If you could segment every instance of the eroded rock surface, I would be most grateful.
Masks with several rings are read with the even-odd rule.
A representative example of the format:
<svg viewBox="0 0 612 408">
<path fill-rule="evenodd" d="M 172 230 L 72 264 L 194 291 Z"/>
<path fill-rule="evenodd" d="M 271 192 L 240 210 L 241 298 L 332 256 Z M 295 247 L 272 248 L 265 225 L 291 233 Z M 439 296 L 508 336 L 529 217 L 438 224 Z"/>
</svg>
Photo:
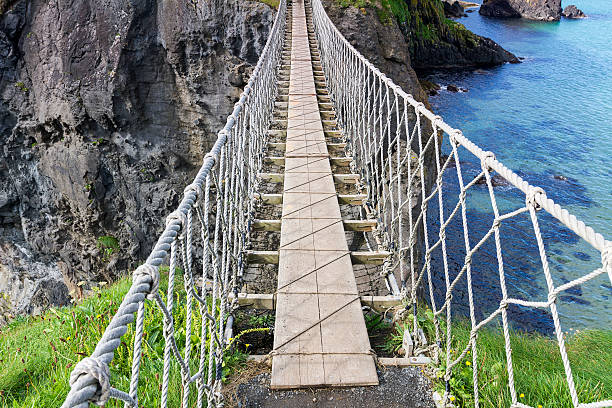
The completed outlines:
<svg viewBox="0 0 612 408">
<path fill-rule="evenodd" d="M 560 19 L 562 10 L 561 5 L 561 0 L 484 0 L 479 12 L 481 15 L 500 18 L 516 18 L 521 17 L 534 20 L 551 21 L 556 21 Z"/>
<path fill-rule="evenodd" d="M 578 9 L 575 5 L 569 5 L 563 9 L 562 15 L 567 18 L 574 19 L 578 19 L 585 18 L 587 17 L 582 10 Z"/>
<path fill-rule="evenodd" d="M 10 313 L 32 313 L 49 304 L 66 304 L 69 292 L 79 281 L 93 282 L 110 279 L 145 259 L 164 225 L 164 217 L 178 204 L 183 188 L 194 175 L 241 92 L 265 44 L 275 11 L 262 3 L 239 0 L 205 0 L 196 2 L 172 0 L 55 1 L 25 0 L 2 4 L 6 12 L 0 16 L 0 287 Z M 117 239 L 118 246 L 105 255 L 97 239 L 106 235 Z"/>
</svg>

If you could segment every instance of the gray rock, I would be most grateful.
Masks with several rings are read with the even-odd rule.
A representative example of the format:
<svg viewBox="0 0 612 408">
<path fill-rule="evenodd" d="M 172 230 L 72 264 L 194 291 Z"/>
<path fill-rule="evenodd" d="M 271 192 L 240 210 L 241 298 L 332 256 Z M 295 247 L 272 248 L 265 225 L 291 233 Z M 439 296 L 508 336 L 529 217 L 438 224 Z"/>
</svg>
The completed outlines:
<svg viewBox="0 0 612 408">
<path fill-rule="evenodd" d="M 484 0 L 479 12 L 481 15 L 500 18 L 516 18 L 521 17 L 534 20 L 549 21 L 557 21 L 560 19 L 562 10 L 561 5 L 561 0 Z"/>
<path fill-rule="evenodd" d="M 447 17 L 455 17 L 457 18 L 465 16 L 464 7 L 460 4 L 458 0 L 443 0 L 444 12 Z"/>
<path fill-rule="evenodd" d="M 239 0 L 194 2 L 174 0 L 145 0 L 102 2 L 79 0 L 57 4 L 39 0 L 2 2 L 4 14 L 0 14 L 0 238 L 0 291 L 10 294 L 10 313 L 32 313 L 47 304 L 66 304 L 69 290 L 79 281 L 108 281 L 145 260 L 163 226 L 165 217 L 177 205 L 184 187 L 194 176 L 242 89 L 264 46 L 275 12 L 263 3 Z M 121 248 L 111 260 L 104 260 L 97 247 L 97 238 L 106 234 L 118 238 Z"/>
<path fill-rule="evenodd" d="M 584 12 L 579 9 L 574 5 L 569 5 L 563 9 L 562 15 L 567 18 L 573 19 L 577 19 L 586 18 L 587 16 Z"/>
</svg>

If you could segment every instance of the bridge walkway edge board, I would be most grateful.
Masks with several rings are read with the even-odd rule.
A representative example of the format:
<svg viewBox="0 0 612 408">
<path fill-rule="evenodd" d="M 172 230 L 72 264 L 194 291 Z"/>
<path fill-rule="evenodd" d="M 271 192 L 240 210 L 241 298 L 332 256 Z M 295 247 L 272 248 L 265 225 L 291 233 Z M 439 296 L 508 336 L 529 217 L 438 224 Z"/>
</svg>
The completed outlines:
<svg viewBox="0 0 612 408">
<path fill-rule="evenodd" d="M 293 0 L 292 12 L 291 57 L 283 197 L 279 259 L 277 299 L 271 389 L 286 389 L 322 386 L 351 386 L 378 385 L 378 379 L 368 337 L 339 207 L 316 93 L 308 35 L 304 0 Z"/>
</svg>

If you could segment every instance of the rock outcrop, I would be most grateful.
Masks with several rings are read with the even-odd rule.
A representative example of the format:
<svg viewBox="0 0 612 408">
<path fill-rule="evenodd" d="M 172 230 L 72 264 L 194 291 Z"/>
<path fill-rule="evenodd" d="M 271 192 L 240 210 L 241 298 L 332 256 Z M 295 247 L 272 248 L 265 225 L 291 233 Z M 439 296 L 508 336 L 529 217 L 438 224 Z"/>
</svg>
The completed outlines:
<svg viewBox="0 0 612 408">
<path fill-rule="evenodd" d="M 516 56 L 505 50 L 492 40 L 488 38 L 479 36 L 468 30 L 461 24 L 445 17 L 442 3 L 437 0 L 417 0 L 404 3 L 407 9 L 398 18 L 409 48 L 413 68 L 419 71 L 427 71 L 433 69 L 487 67 L 499 65 L 506 62 L 518 62 Z"/>
<path fill-rule="evenodd" d="M 446 17 L 452 17 L 457 18 L 466 16 L 464 8 L 458 0 L 442 0 L 444 11 Z"/>
<path fill-rule="evenodd" d="M 58 3 L 39 0 L 1 2 L 5 13 L 0 16 L 0 287 L 4 313 L 33 313 L 51 304 L 67 303 L 69 288 L 86 290 L 90 283 L 109 280 L 145 259 L 164 225 L 165 216 L 177 205 L 183 187 L 191 180 L 233 106 L 263 48 L 274 17 L 274 11 L 263 3 L 239 0 L 193 2 L 174 0 L 119 0 L 108 3 L 85 0 Z M 119 246 L 106 251 L 99 238 L 108 236 Z"/>
<path fill-rule="evenodd" d="M 557 21 L 560 19 L 562 10 L 561 5 L 561 0 L 484 0 L 479 12 L 481 15 L 500 18 L 516 18 L 521 17 L 534 20 L 549 21 Z"/>
<path fill-rule="evenodd" d="M 577 19 L 586 18 L 587 16 L 583 11 L 579 9 L 574 5 L 569 5 L 563 9 L 562 15 L 567 18 L 573 19 Z"/>
</svg>

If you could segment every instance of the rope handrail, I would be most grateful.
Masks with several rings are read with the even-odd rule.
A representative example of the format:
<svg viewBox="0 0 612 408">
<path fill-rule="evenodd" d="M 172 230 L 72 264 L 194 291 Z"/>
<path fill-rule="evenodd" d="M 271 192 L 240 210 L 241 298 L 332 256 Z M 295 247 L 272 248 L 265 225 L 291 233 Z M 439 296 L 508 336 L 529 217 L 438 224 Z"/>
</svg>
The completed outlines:
<svg viewBox="0 0 612 408">
<path fill-rule="evenodd" d="M 211 149 L 204 157 L 202 165 L 192 183 L 185 188 L 184 195 L 177 208 L 166 220 L 166 225 L 145 263 L 135 270 L 132 284 L 91 356 L 83 359 L 73 369 L 70 379 L 70 389 L 62 407 L 88 407 L 90 403 L 104 405 L 110 397 L 124 401 L 127 406 L 138 407 L 138 389 L 145 315 L 144 298 L 155 300 L 163 315 L 165 345 L 161 403 L 162 408 L 167 407 L 171 365 L 171 358 L 179 363 L 183 393 L 182 406 L 187 406 L 191 386 L 197 385 L 197 406 L 223 406 L 223 398 L 220 392 L 222 377 L 223 351 L 226 344 L 224 329 L 225 317 L 233 308 L 228 299 L 229 291 L 237 291 L 243 272 L 242 251 L 248 244 L 248 227 L 251 221 L 254 205 L 254 192 L 258 183 L 256 176 L 263 162 L 262 156 L 277 90 L 276 86 L 278 70 L 284 41 L 287 7 L 286 0 L 281 0 L 274 22 L 259 60 L 244 90 Z M 111 387 L 109 365 L 136 313 L 134 348 L 130 388 L 128 393 Z M 172 311 L 175 271 L 180 264 L 184 272 L 187 309 L 186 324 L 186 343 L 182 354 L 177 344 Z M 199 303 L 202 314 L 202 339 L 199 368 L 194 375 L 190 368 L 192 309 L 194 300 Z M 193 256 L 195 240 L 201 245 L 203 278 L 212 278 L 212 290 L 206 293 L 204 287 L 199 294 L 193 278 L 194 263 Z M 168 291 L 165 302 L 159 294 L 160 267 L 169 256 Z M 194 212 L 201 226 L 201 237 L 194 236 Z M 210 214 L 214 214 L 214 224 L 209 221 Z M 209 234 L 212 226 L 214 234 Z"/>
<path fill-rule="evenodd" d="M 329 19 L 320 0 L 311 0 L 313 21 L 327 84 L 353 160 L 351 167 L 365 182 L 358 187 L 367 192 L 366 214 L 379 219 L 380 228 L 375 233 L 378 247 L 394 254 L 385 264 L 382 276 L 393 294 L 402 296 L 414 306 L 413 327 L 417 327 L 417 287 L 424 282 L 428 282 L 430 303 L 433 311 L 436 340 L 433 350 L 436 359 L 443 353 L 446 360 L 444 378 L 448 383 L 443 403 L 449 404 L 448 384 L 454 368 L 472 349 L 472 362 L 477 366 L 477 334 L 480 329 L 498 317 L 502 318 L 512 407 L 528 407 L 518 401 L 515 389 L 507 309 L 510 304 L 550 310 L 573 405 L 577 407 L 610 407 L 612 400 L 580 404 L 567 355 L 557 305 L 558 294 L 607 273 L 612 283 L 612 243 L 550 199 L 541 188 L 534 187 L 429 110 L 382 73 L 352 46 Z M 103 405 L 111 398 L 125 402 L 126 406 L 140 406 L 138 392 L 146 310 L 145 299 L 153 300 L 163 315 L 163 335 L 165 342 L 160 402 L 162 408 L 167 408 L 172 372 L 178 368 L 182 390 L 182 407 L 193 402 L 192 387 L 197 393 L 197 407 L 223 407 L 221 389 L 224 352 L 227 343 L 226 326 L 231 324 L 227 318 L 236 305 L 245 267 L 244 250 L 250 246 L 249 230 L 257 203 L 258 173 L 262 167 L 277 90 L 276 86 L 285 37 L 287 1 L 281 0 L 275 20 L 260 58 L 244 90 L 193 181 L 186 189 L 177 209 L 167 217 L 165 227 L 145 263 L 134 271 L 132 284 L 92 354 L 79 362 L 70 375 L 70 389 L 62 407 L 87 407 L 91 403 Z M 532 226 L 547 287 L 547 301 L 534 301 L 511 297 L 506 288 L 500 224 L 522 215 L 528 215 Z M 554 286 L 537 213 L 543 209 L 601 253 L 602 267 L 559 286 Z M 476 320 L 472 280 L 473 259 L 490 238 L 494 239 L 502 296 L 497 309 L 481 320 Z M 474 245 L 470 238 L 466 199 L 468 191 L 483 178 L 488 191 L 495 220 L 484 236 Z M 451 317 L 452 299 L 462 278 L 467 282 L 471 327 L 469 342 L 456 359 L 451 358 Z M 109 366 L 132 322 L 135 329 L 129 391 L 112 387 Z M 496 172 L 525 195 L 525 206 L 503 213 L 498 209 L 491 172 Z M 448 254 L 458 249 L 447 244 L 446 230 L 454 220 L 462 223 L 465 258 L 460 270 L 451 278 Z M 185 297 L 185 344 L 180 344 L 175 334 L 174 305 L 175 275 L 178 268 L 183 270 Z M 440 305 L 434 294 L 432 259 L 441 251 L 446 295 Z M 480 162 L 481 170 L 477 177 L 465 183 L 458 148 L 463 148 Z M 197 319 L 193 316 L 194 303 L 201 316 L 201 340 L 198 367 L 194 370 L 190 334 Z M 459 192 L 456 203 L 444 194 L 444 176 L 455 168 Z M 159 290 L 160 266 L 168 264 L 168 289 L 164 299 Z M 197 266 L 212 285 L 199 288 L 193 276 Z M 477 370 L 473 370 L 475 406 L 479 407 Z M 450 145 L 450 153 L 446 159 L 441 156 L 444 133 Z M 431 206 L 439 214 L 438 224 L 433 225 L 427 213 Z M 446 333 L 439 322 L 446 314 Z M 422 346 L 415 329 L 414 343 Z M 399 273 L 400 285 L 394 279 Z"/>
<path fill-rule="evenodd" d="M 579 402 L 557 308 L 558 295 L 606 273 L 612 284 L 612 243 L 547 196 L 544 190 L 530 184 L 495 158 L 493 153 L 484 150 L 404 91 L 370 62 L 346 40 L 327 14 L 321 0 L 310 0 L 312 4 L 312 18 L 328 88 L 337 113 L 339 127 L 343 129 L 353 159 L 351 172 L 360 174 L 364 182 L 360 187 L 368 196 L 367 215 L 379 220 L 378 249 L 392 252 L 392 260 L 386 263 L 382 274 L 390 283 L 399 274 L 400 286 L 387 285 L 394 295 L 401 295 L 413 308 L 413 342 L 424 347 L 418 335 L 417 304 L 417 288 L 425 281 L 429 289 L 428 302 L 433 309 L 436 343 L 428 348 L 437 360 L 441 355 L 446 361 L 444 376 L 447 387 L 443 399 L 445 407 L 450 403 L 449 381 L 454 368 L 471 350 L 473 367 L 474 403 L 479 406 L 477 334 L 481 328 L 501 316 L 512 407 L 529 407 L 518 401 L 515 387 L 507 307 L 513 305 L 550 310 L 573 407 L 612 407 L 612 399 L 585 404 Z M 511 298 L 507 290 L 500 230 L 501 224 L 524 215 L 528 215 L 546 285 L 547 302 Z M 538 216 L 541 209 L 564 225 L 600 253 L 603 266 L 561 285 L 554 285 Z M 494 240 L 495 253 L 502 298 L 495 310 L 477 322 L 472 284 L 473 257 L 478 255 L 489 240 Z M 467 287 L 471 331 L 467 345 L 456 359 L 451 358 L 452 325 L 451 310 L 453 295 L 464 280 Z M 494 219 L 484 236 L 474 244 L 474 232 L 468 221 L 467 193 L 484 180 Z M 493 171 L 525 195 L 525 205 L 503 214 L 498 207 L 492 179 Z M 464 149 L 480 162 L 480 173 L 472 180 L 466 183 L 458 149 Z M 459 223 L 464 242 L 448 243 L 447 232 L 453 222 Z M 442 187 L 455 172 L 456 176 L 457 201 L 453 201 L 450 193 Z M 436 272 L 446 294 L 441 301 L 434 295 L 434 276 Z M 452 272 L 449 256 L 465 253 L 463 264 Z M 445 139 L 450 151 L 447 158 L 441 155 Z M 444 334 L 440 322 L 444 317 L 447 326 Z M 440 262 L 434 269 L 434 258 Z"/>
</svg>

